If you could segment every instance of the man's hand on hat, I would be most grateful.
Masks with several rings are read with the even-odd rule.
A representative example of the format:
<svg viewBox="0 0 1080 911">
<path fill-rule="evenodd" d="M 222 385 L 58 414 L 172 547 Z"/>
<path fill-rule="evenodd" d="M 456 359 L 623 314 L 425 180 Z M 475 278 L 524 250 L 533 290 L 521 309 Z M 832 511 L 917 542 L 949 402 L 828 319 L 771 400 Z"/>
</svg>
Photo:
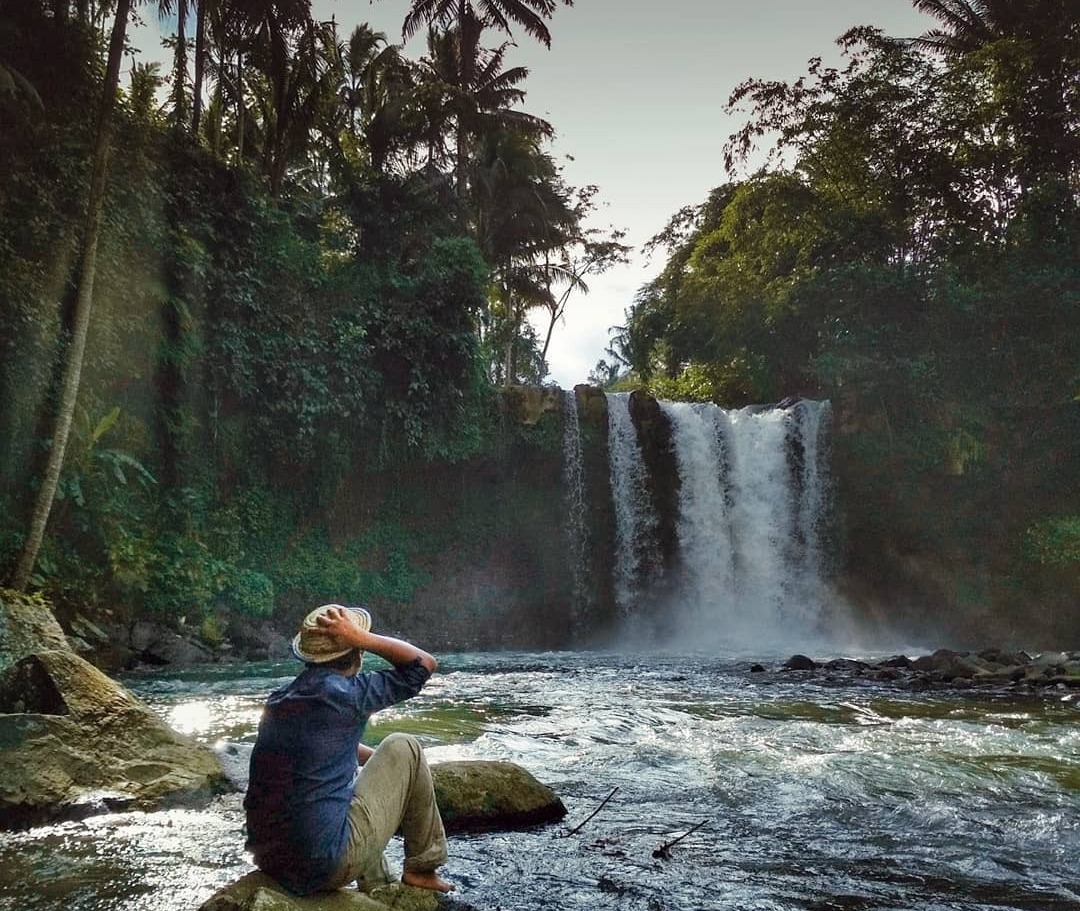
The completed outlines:
<svg viewBox="0 0 1080 911">
<path fill-rule="evenodd" d="M 319 626 L 328 633 L 344 643 L 357 647 L 362 647 L 364 643 L 363 630 L 355 623 L 347 610 L 336 607 L 331 607 L 317 617 L 316 621 Z"/>
</svg>

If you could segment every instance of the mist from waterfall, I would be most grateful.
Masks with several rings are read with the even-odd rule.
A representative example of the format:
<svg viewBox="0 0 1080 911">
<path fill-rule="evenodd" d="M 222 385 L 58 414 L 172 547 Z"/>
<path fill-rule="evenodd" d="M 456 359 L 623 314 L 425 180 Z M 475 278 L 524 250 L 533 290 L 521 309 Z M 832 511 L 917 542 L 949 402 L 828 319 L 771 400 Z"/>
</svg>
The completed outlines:
<svg viewBox="0 0 1080 911">
<path fill-rule="evenodd" d="M 639 571 L 633 586 L 623 583 L 619 590 L 629 639 L 661 640 L 669 647 L 728 651 L 770 651 L 807 643 L 822 636 L 821 624 L 828 605 L 824 555 L 829 501 L 826 434 L 829 404 L 803 400 L 788 408 L 725 410 L 711 404 L 660 402 L 661 410 L 671 423 L 674 455 L 679 478 L 676 557 L 665 578 Z M 649 532 L 648 511 L 641 501 L 642 479 L 635 473 L 631 482 L 618 476 L 634 463 L 628 454 L 611 449 L 612 492 L 618 515 L 620 498 L 633 494 L 625 525 L 620 524 L 620 551 L 630 555 L 643 549 L 633 536 Z M 620 423 L 619 449 L 628 448 L 626 423 L 621 411 L 612 421 Z"/>
</svg>

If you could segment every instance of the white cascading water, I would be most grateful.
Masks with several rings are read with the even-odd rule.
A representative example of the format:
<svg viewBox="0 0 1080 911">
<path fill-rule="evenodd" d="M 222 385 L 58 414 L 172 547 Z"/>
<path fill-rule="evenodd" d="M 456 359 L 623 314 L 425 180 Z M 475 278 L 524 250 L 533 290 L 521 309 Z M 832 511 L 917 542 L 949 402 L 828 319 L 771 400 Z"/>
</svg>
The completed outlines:
<svg viewBox="0 0 1080 911">
<path fill-rule="evenodd" d="M 678 552 L 674 577 L 665 580 L 661 604 L 648 597 L 646 582 L 627 593 L 628 603 L 619 603 L 630 620 L 628 633 L 663 630 L 670 646 L 703 649 L 765 651 L 806 642 L 816 635 L 825 605 L 822 526 L 828 503 L 828 478 L 822 439 L 829 412 L 828 403 L 801 401 L 792 408 L 729 411 L 707 404 L 660 402 L 671 423 L 680 484 L 677 525 Z M 612 453 L 613 491 L 618 511 L 620 461 Z M 663 611 L 663 616 L 635 617 L 635 606 L 648 603 L 648 612 Z"/>
<path fill-rule="evenodd" d="M 624 615 L 629 614 L 640 599 L 642 582 L 655 575 L 659 569 L 654 555 L 657 520 L 648 492 L 646 470 L 630 413 L 628 393 L 607 393 L 608 443 L 610 474 L 615 516 L 615 536 L 614 587 L 616 604 Z"/>
<path fill-rule="evenodd" d="M 576 396 L 573 390 L 564 391 L 563 481 L 567 504 L 566 517 L 566 526 L 572 582 L 573 603 L 580 608 L 574 615 L 579 617 L 581 604 L 587 596 L 585 581 L 587 548 L 588 544 L 585 511 L 584 463 Z"/>
<path fill-rule="evenodd" d="M 808 602 L 820 603 L 826 596 L 823 590 L 823 582 L 826 571 L 826 560 L 824 548 L 825 525 L 829 516 L 830 503 L 829 454 L 825 444 L 827 429 L 832 415 L 830 402 L 801 401 L 796 407 L 796 413 L 801 425 L 799 438 L 804 446 L 804 458 L 801 480 L 801 495 L 799 501 L 800 527 L 804 532 L 805 543 L 802 551 L 803 577 L 808 584 L 813 580 L 815 590 L 805 592 Z"/>
<path fill-rule="evenodd" d="M 690 631 L 706 626 L 714 613 L 713 606 L 730 598 L 736 584 L 736 545 L 733 512 L 730 493 L 731 426 L 726 413 L 715 406 L 685 403 L 660 402 L 661 408 L 671 422 L 680 485 L 678 530 L 679 544 L 679 627 Z"/>
</svg>

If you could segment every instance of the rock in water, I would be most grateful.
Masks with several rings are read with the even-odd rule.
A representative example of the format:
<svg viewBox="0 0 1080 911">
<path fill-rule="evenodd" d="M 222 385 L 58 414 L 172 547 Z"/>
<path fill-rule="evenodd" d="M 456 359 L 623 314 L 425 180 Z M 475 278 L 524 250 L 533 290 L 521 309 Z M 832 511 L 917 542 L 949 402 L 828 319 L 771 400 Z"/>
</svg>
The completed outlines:
<svg viewBox="0 0 1080 911">
<path fill-rule="evenodd" d="M 169 728 L 162 719 L 115 681 L 69 650 L 40 650 L 14 663 L 0 675 L 0 762 L 6 771 L 0 779 L 0 827 L 9 828 L 50 820 L 90 815 L 106 809 L 153 808 L 205 796 L 227 788 L 218 758 L 208 749 Z"/>
<path fill-rule="evenodd" d="M 437 893 L 396 883 L 363 894 L 352 887 L 305 897 L 292 895 L 264 873 L 255 871 L 217 892 L 200 907 L 197 911 L 389 911 L 435 911 L 445 903 Z"/>
<path fill-rule="evenodd" d="M 474 760 L 445 762 L 432 765 L 432 773 L 438 805 L 448 832 L 511 828 L 557 821 L 567 814 L 561 800 L 552 790 L 535 779 L 527 770 L 511 762 Z"/>
</svg>

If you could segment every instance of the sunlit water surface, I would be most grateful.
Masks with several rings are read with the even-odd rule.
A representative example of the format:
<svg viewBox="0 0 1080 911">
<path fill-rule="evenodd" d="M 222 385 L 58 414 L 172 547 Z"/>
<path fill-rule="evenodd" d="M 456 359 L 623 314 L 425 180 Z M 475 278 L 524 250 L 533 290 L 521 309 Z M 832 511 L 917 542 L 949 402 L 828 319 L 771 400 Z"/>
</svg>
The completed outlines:
<svg viewBox="0 0 1080 911">
<path fill-rule="evenodd" d="M 565 822 L 527 831 L 453 837 L 446 874 L 459 885 L 458 901 L 482 909 L 597 909 L 777 911 L 793 909 L 940 911 L 947 909 L 1080 909 L 1080 707 L 1065 694 L 1034 697 L 972 691 L 913 693 L 870 684 L 749 673 L 749 661 L 578 653 L 449 655 L 420 698 L 382 714 L 369 730 L 371 743 L 393 730 L 408 730 L 423 739 L 431 761 L 466 758 L 514 760 L 557 791 L 569 809 Z M 252 869 L 242 847 L 240 797 L 232 793 L 205 809 L 109 815 L 0 837 L 0 909 L 193 910 L 218 888 Z M 252 741 L 263 698 L 298 670 L 293 663 L 210 668 L 125 682 L 173 724 L 206 743 Z M 696 826 L 700 826 L 659 857 L 653 853 Z M 393 844 L 390 858 L 400 863 L 400 845 Z"/>
</svg>

